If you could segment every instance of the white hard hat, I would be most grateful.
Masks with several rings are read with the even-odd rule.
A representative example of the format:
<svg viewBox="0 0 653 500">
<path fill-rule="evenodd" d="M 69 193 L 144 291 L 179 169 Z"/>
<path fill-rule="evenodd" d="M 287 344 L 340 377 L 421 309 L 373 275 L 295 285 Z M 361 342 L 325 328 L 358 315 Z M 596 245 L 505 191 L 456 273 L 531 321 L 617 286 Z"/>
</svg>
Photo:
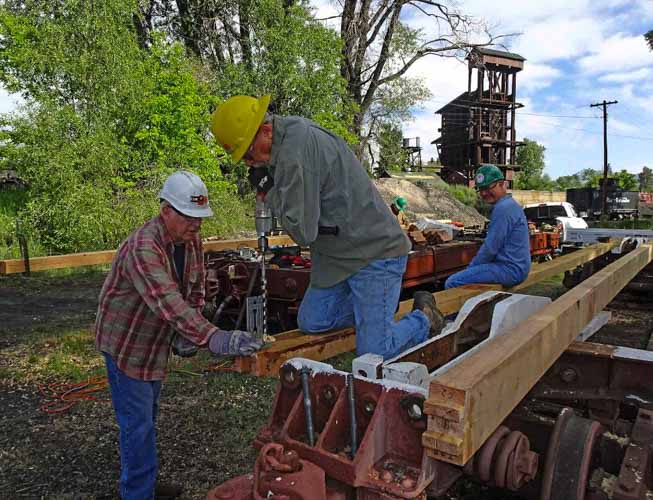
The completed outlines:
<svg viewBox="0 0 653 500">
<path fill-rule="evenodd" d="M 191 172 L 185 171 L 177 171 L 169 176 L 166 180 L 159 194 L 159 198 L 168 202 L 177 210 L 186 216 L 204 218 L 213 216 L 213 212 L 210 207 L 209 202 L 208 191 L 204 183 L 199 176 Z"/>
</svg>

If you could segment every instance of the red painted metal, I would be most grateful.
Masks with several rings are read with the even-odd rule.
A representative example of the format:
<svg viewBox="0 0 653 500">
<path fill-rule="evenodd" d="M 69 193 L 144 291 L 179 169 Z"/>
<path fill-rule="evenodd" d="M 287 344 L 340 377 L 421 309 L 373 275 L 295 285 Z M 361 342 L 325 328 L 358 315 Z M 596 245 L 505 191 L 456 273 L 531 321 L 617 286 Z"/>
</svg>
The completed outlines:
<svg viewBox="0 0 653 500">
<path fill-rule="evenodd" d="M 215 323 L 224 328 L 233 328 L 240 318 L 242 323 L 244 305 L 248 295 L 256 296 L 261 294 L 260 278 L 257 274 L 259 265 L 257 261 L 245 258 L 234 252 L 206 253 L 205 264 L 207 269 L 206 286 L 206 303 L 214 303 L 214 309 L 220 311 Z M 280 263 L 287 267 L 280 267 L 276 264 L 269 265 L 266 271 L 268 287 L 268 317 L 271 323 L 271 331 L 285 331 L 295 329 L 298 308 L 304 295 L 310 284 L 310 261 L 298 256 L 285 255 L 271 261 Z M 402 283 L 402 289 L 408 289 L 419 286 L 430 285 L 436 288 L 449 276 L 466 268 L 478 251 L 483 239 L 475 238 L 467 240 L 458 240 L 436 245 L 419 246 L 409 253 L 407 264 Z M 532 256 L 539 257 L 552 254 L 559 244 L 559 235 L 555 233 L 532 233 L 531 238 Z"/>
<path fill-rule="evenodd" d="M 651 464 L 653 464 L 653 412 L 640 409 L 637 416 L 631 435 L 631 441 L 626 450 L 625 458 L 622 463 L 614 493 L 614 500 L 642 500 L 650 498 L 649 491 L 653 486 L 653 473 Z"/>
<path fill-rule="evenodd" d="M 282 371 L 272 414 L 268 423 L 258 434 L 254 446 L 263 447 L 274 440 L 290 450 L 296 451 L 300 457 L 327 470 L 329 478 L 362 492 L 368 490 L 363 498 L 397 498 L 419 498 L 434 478 L 433 462 L 424 454 L 421 444 L 421 434 L 426 427 L 426 420 L 421 410 L 424 398 L 422 394 L 387 388 L 378 383 L 355 378 L 354 387 L 356 406 L 357 435 L 360 445 L 355 455 L 351 458 L 348 403 L 343 372 L 316 372 L 310 379 L 310 391 L 314 412 L 313 418 L 317 441 L 313 448 L 306 443 L 304 408 L 296 370 L 287 363 Z M 376 491 L 380 496 L 369 496 Z M 403 404 L 409 398 L 411 405 Z"/>
<path fill-rule="evenodd" d="M 539 455 L 531 450 L 529 440 L 522 432 L 512 431 L 507 426 L 500 426 L 486 441 L 481 448 L 463 468 L 465 473 L 476 477 L 485 483 L 514 491 L 518 490 L 535 477 L 538 469 Z"/>
</svg>

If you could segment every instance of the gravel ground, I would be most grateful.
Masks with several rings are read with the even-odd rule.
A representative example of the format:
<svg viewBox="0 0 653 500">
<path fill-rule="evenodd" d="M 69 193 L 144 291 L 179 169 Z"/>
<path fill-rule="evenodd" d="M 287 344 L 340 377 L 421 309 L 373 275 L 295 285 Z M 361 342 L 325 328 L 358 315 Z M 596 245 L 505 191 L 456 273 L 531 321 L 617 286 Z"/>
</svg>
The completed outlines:
<svg viewBox="0 0 653 500">
<path fill-rule="evenodd" d="M 106 389 L 97 393 L 98 401 L 84 401 L 68 411 L 52 416 L 39 410 L 43 402 L 38 386 L 62 380 L 38 372 L 33 374 L 25 368 L 33 361 L 35 365 L 51 349 L 56 349 L 57 338 L 75 330 L 84 331 L 89 367 L 91 376 L 102 372 L 102 359 L 93 349 L 91 330 L 104 271 L 62 277 L 0 278 L 0 429 L 0 498 L 95 499 L 116 497 L 119 472 L 118 429 Z M 184 499 L 203 499 L 209 489 L 229 478 L 250 471 L 256 455 L 250 444 L 257 430 L 265 423 L 272 403 L 276 381 L 226 373 L 210 372 L 197 376 L 179 372 L 171 374 L 163 387 L 158 424 L 160 476 L 162 481 L 181 483 L 185 486 Z M 208 358 L 195 361 L 196 367 L 208 366 Z"/>
<path fill-rule="evenodd" d="M 385 202 L 390 204 L 395 196 L 403 196 L 408 203 L 407 214 L 409 220 L 414 221 L 422 217 L 426 217 L 434 219 L 451 219 L 463 222 L 466 226 L 478 226 L 483 227 L 487 219 L 473 208 L 465 205 L 452 196 L 449 192 L 436 186 L 428 186 L 423 189 L 410 181 L 399 179 L 384 178 L 375 180 L 375 184 Z"/>
</svg>

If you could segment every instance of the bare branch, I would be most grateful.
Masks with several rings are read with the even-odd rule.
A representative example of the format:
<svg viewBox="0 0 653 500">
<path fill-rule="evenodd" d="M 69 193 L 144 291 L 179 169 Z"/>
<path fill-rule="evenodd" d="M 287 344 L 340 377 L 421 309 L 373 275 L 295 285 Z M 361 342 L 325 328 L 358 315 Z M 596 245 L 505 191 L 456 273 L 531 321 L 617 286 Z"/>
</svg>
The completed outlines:
<svg viewBox="0 0 653 500">
<path fill-rule="evenodd" d="M 340 15 L 336 15 L 322 18 L 315 18 L 316 21 L 326 21 L 336 19 L 341 19 L 342 17 L 341 13 Z"/>
</svg>

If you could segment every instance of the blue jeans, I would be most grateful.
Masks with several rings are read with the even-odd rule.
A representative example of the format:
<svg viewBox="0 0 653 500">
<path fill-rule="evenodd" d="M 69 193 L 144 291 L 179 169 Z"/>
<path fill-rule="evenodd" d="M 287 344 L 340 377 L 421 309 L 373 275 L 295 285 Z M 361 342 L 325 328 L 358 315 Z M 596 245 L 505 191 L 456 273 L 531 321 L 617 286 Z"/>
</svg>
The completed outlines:
<svg viewBox="0 0 653 500">
<path fill-rule="evenodd" d="M 309 287 L 300 306 L 298 317 L 298 326 L 303 332 L 318 333 L 355 326 L 357 354 L 374 353 L 382 356 L 387 359 L 428 338 L 429 322 L 425 314 L 417 310 L 403 316 L 399 321 L 395 322 L 394 317 L 401 291 L 402 277 L 406 266 L 407 256 L 384 259 L 374 261 L 345 280 L 329 288 L 321 288 Z"/>
<path fill-rule="evenodd" d="M 513 272 L 509 271 L 504 265 L 492 263 L 469 266 L 463 270 L 450 276 L 445 283 L 445 289 L 453 288 L 469 284 L 488 284 L 497 283 L 507 287 L 513 286 L 523 281 L 515 277 Z"/>
<path fill-rule="evenodd" d="M 162 381 L 144 381 L 131 378 L 119 369 L 109 355 L 104 353 L 111 396 L 120 432 L 120 454 L 121 462 L 120 493 L 122 500 L 144 500 L 153 498 L 158 468 L 157 459 L 155 422 L 158 411 L 158 404 Z"/>
</svg>

